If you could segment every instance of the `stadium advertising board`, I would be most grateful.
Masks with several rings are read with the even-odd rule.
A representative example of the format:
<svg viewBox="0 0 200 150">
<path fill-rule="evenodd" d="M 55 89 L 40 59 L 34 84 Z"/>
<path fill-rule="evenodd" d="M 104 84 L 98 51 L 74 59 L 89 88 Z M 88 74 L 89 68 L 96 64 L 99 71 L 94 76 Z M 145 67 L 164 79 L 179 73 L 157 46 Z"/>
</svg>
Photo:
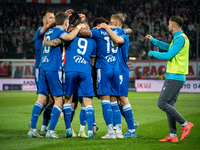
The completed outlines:
<svg viewBox="0 0 200 150">
<path fill-rule="evenodd" d="M 164 80 L 135 80 L 135 85 L 137 93 L 138 92 L 161 92 L 162 86 L 163 88 Z M 200 93 L 200 80 L 186 80 L 182 88 L 181 88 L 180 92 L 193 93 Z"/>
<path fill-rule="evenodd" d="M 136 78 L 137 78 L 139 72 L 143 77 L 143 79 L 148 79 L 150 77 L 152 79 L 157 79 L 158 74 L 161 72 L 165 79 L 166 67 L 167 61 L 153 60 L 151 60 L 150 64 L 150 68 L 149 65 L 149 61 L 147 60 L 145 61 L 128 61 L 129 73 L 129 79 L 132 80 Z M 195 60 L 190 60 L 189 63 L 189 74 L 185 77 L 190 80 L 196 80 L 197 72 L 197 64 Z M 200 60 L 198 63 L 198 68 L 199 80 L 200 78 Z"/>
<path fill-rule="evenodd" d="M 31 91 L 37 91 L 36 82 L 35 84 L 35 79 L 0 79 L 0 91 L 5 90 L 16 90 Z"/>
<path fill-rule="evenodd" d="M 0 61 L 0 77 L 9 77 L 11 74 L 11 66 L 12 62 L 8 61 Z"/>
<path fill-rule="evenodd" d="M 13 62 L 12 65 L 12 78 L 34 78 L 34 68 L 35 62 L 31 62 L 27 61 L 28 62 L 24 62 L 16 61 L 18 62 Z"/>
</svg>

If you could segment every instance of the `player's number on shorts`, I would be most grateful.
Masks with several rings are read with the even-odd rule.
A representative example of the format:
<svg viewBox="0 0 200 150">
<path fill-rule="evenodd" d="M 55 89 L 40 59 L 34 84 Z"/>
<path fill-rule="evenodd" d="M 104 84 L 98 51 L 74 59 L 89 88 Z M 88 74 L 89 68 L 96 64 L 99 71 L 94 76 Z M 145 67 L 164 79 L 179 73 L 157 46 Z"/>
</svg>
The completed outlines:
<svg viewBox="0 0 200 150">
<path fill-rule="evenodd" d="M 107 53 L 110 53 L 110 40 L 109 37 L 104 37 L 104 38 L 107 41 Z M 118 46 L 116 47 L 116 46 L 114 46 L 114 44 L 113 41 L 111 41 L 112 47 L 115 47 L 115 48 L 111 48 L 112 53 L 117 53 L 118 50 Z M 115 49 L 116 48 L 116 49 Z"/>
<path fill-rule="evenodd" d="M 87 40 L 83 38 L 79 38 L 78 43 L 78 47 L 81 49 L 77 49 L 77 52 L 82 55 L 84 55 L 86 53 L 86 49 L 88 44 L 88 41 Z M 82 51 L 80 50 L 83 49 Z"/>
<path fill-rule="evenodd" d="M 45 46 L 44 49 L 44 53 L 49 53 L 50 49 L 50 47 L 49 46 Z M 46 36 L 47 41 L 50 40 L 50 36 Z"/>
</svg>

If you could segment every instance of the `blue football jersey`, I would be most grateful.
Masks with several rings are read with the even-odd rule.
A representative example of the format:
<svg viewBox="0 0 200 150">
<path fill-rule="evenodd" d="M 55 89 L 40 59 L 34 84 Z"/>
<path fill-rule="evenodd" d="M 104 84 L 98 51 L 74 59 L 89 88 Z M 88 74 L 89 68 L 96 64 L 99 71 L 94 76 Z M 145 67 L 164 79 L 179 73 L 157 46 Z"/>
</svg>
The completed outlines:
<svg viewBox="0 0 200 150">
<path fill-rule="evenodd" d="M 129 35 L 122 35 L 126 38 L 123 39 L 125 39 L 124 44 L 120 44 L 119 47 L 120 48 L 119 53 L 119 57 L 120 57 L 119 61 L 119 65 L 120 73 L 123 74 L 129 74 L 129 69 L 127 63 L 127 59 L 129 47 Z"/>
<path fill-rule="evenodd" d="M 118 52 L 119 48 L 118 49 L 118 44 L 114 44 L 110 37 L 106 31 L 105 29 L 98 29 L 100 30 L 94 29 L 92 29 L 90 30 L 91 34 L 91 38 L 95 39 L 97 43 L 97 53 L 96 68 L 118 68 L 118 62 L 119 56 Z M 110 29 L 113 31 L 118 35 L 120 35 L 124 34 L 124 30 L 122 29 L 117 28 L 115 29 Z M 123 36 L 122 38 L 124 38 Z"/>
<path fill-rule="evenodd" d="M 43 49 L 42 43 L 44 36 L 45 35 L 40 33 L 40 32 L 42 28 L 41 26 L 40 28 L 38 28 L 34 37 L 35 48 L 36 60 L 34 68 L 39 68 L 40 66 L 41 57 Z"/>
<path fill-rule="evenodd" d="M 42 70 L 46 71 L 47 70 L 58 71 L 62 71 L 62 58 L 63 44 L 59 44 L 61 45 L 54 47 L 45 46 L 43 51 L 42 58 L 41 62 Z M 61 38 L 62 34 L 66 33 L 63 29 L 56 27 L 53 28 L 45 33 L 45 35 L 47 39 L 48 40 L 46 41 L 51 40 L 58 38 Z"/>
<path fill-rule="evenodd" d="M 96 55 L 96 42 L 94 39 L 86 38 L 82 38 L 78 36 L 77 36 L 71 41 L 66 42 L 65 59 L 65 67 L 64 71 L 67 72 L 75 71 L 77 72 L 81 72 L 89 74 L 91 74 L 91 67 L 90 63 L 91 57 L 95 57 Z"/>
</svg>

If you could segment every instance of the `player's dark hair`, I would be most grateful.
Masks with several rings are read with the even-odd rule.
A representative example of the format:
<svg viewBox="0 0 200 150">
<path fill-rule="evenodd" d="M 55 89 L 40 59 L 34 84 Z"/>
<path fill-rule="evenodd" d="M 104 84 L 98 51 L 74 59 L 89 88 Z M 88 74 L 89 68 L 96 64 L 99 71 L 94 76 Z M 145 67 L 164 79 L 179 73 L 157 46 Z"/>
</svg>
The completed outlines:
<svg viewBox="0 0 200 150">
<path fill-rule="evenodd" d="M 183 26 L 184 21 L 182 17 L 178 16 L 171 16 L 170 19 L 172 21 L 176 23 L 177 23 L 178 26 L 181 27 Z"/>
<path fill-rule="evenodd" d="M 88 22 L 84 21 L 80 21 L 82 22 L 76 22 L 70 27 L 68 31 L 72 31 L 77 25 L 81 23 L 84 24 L 89 27 L 89 26 Z"/>
<path fill-rule="evenodd" d="M 55 19 L 56 25 L 63 25 L 66 19 L 67 19 L 69 20 L 69 16 L 67 14 L 63 12 L 59 12 L 55 15 Z"/>
<path fill-rule="evenodd" d="M 93 27 L 95 27 L 100 24 L 103 23 L 109 24 L 107 23 L 109 23 L 106 19 L 102 17 L 100 17 L 96 18 L 93 22 Z"/>
<path fill-rule="evenodd" d="M 46 11 L 42 13 L 42 20 L 46 15 L 48 13 L 55 13 L 53 11 L 47 10 Z"/>
</svg>

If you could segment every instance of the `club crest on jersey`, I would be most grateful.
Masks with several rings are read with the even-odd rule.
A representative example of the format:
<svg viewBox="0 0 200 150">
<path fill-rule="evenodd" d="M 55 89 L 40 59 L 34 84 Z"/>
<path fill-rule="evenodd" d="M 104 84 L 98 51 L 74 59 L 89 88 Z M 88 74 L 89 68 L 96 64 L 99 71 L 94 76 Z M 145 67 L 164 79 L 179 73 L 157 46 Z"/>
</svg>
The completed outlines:
<svg viewBox="0 0 200 150">
<path fill-rule="evenodd" d="M 47 56 L 43 56 L 42 58 L 42 62 L 49 62 L 49 58 L 48 60 Z"/>
<path fill-rule="evenodd" d="M 78 55 L 74 56 L 73 59 L 74 59 L 76 63 L 86 64 L 87 62 L 82 56 Z"/>
<path fill-rule="evenodd" d="M 116 60 L 115 56 L 109 55 L 104 58 L 108 61 L 106 62 L 112 62 L 116 61 Z"/>
</svg>

